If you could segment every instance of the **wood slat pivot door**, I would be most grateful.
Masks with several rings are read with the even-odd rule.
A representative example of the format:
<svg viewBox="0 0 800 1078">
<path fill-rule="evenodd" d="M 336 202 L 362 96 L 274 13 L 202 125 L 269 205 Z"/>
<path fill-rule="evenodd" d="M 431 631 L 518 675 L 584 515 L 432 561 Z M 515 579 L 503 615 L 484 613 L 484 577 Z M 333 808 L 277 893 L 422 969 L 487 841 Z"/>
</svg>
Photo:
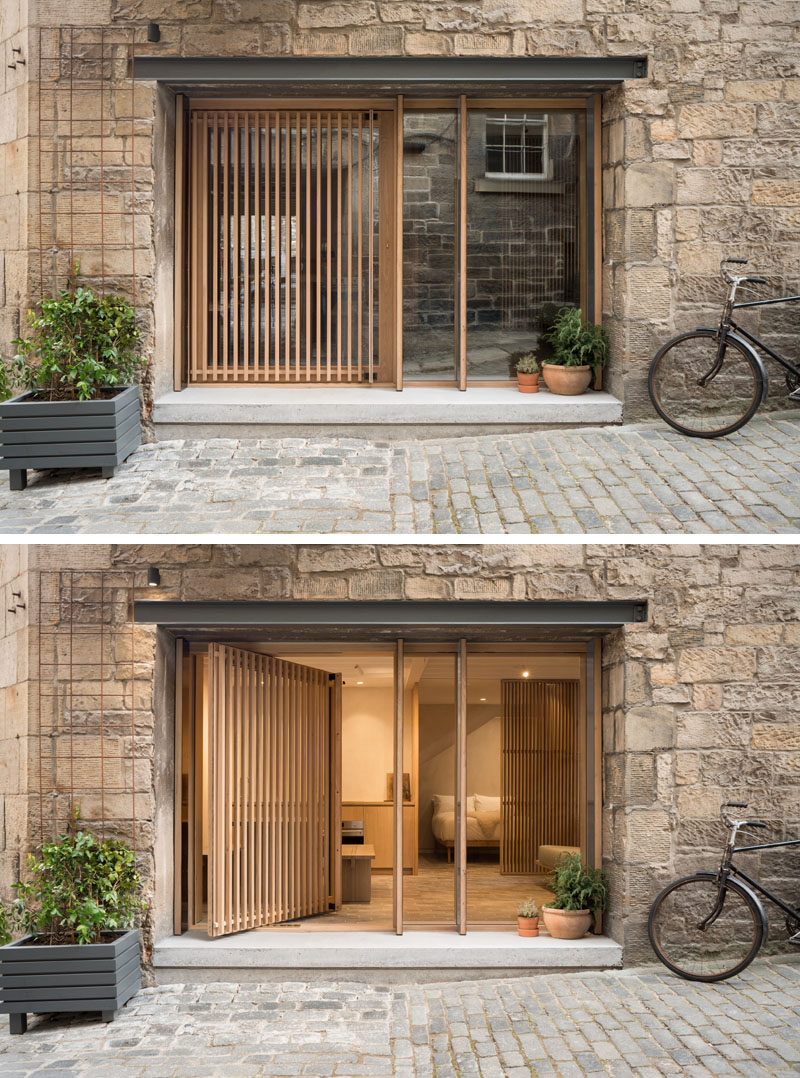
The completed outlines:
<svg viewBox="0 0 800 1078">
<path fill-rule="evenodd" d="M 340 722 L 338 681 L 326 672 L 223 644 L 209 645 L 209 748 L 210 782 L 209 899 L 208 933 L 212 937 L 324 912 L 339 899 L 335 859 L 340 857 L 340 837 L 333 827 L 337 816 Z"/>
<path fill-rule="evenodd" d="M 190 113 L 189 192 L 188 383 L 370 383 L 390 376 L 394 366 L 381 343 L 393 313 L 381 310 L 391 281 L 384 272 L 393 260 L 393 243 L 384 241 L 391 223 L 393 188 L 378 177 L 386 168 L 386 147 L 391 148 L 392 113 L 369 109 L 320 109 L 310 102 L 308 108 L 197 108 Z"/>
<path fill-rule="evenodd" d="M 501 872 L 507 874 L 526 874 L 545 871 L 536 859 L 539 846 L 545 844 L 580 846 L 580 681 L 576 680 L 502 680 L 502 819 Z"/>
</svg>

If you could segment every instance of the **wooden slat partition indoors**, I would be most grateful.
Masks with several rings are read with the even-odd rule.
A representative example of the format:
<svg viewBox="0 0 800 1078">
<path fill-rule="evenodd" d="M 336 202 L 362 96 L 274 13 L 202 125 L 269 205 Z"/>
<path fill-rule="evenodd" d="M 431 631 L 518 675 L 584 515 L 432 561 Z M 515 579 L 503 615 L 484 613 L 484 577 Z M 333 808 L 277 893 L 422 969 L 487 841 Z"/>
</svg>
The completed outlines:
<svg viewBox="0 0 800 1078">
<path fill-rule="evenodd" d="M 312 100 L 294 107 L 239 108 L 235 100 L 225 107 L 191 109 L 189 189 L 188 383 L 361 384 L 375 380 L 381 237 L 387 226 L 381 225 L 378 174 L 380 132 L 385 129 L 378 109 L 355 107 L 321 107 Z"/>
<path fill-rule="evenodd" d="M 332 825 L 332 767 L 336 766 L 336 746 L 340 725 L 329 673 L 238 648 L 213 643 L 209 647 L 210 760 L 209 935 L 213 937 L 324 912 L 338 888 L 332 878 L 330 848 Z"/>
<path fill-rule="evenodd" d="M 547 681 L 514 679 L 502 681 L 502 815 L 501 872 L 505 874 L 526 874 L 545 871 L 535 858 L 541 844 L 580 846 L 580 680 Z"/>
</svg>

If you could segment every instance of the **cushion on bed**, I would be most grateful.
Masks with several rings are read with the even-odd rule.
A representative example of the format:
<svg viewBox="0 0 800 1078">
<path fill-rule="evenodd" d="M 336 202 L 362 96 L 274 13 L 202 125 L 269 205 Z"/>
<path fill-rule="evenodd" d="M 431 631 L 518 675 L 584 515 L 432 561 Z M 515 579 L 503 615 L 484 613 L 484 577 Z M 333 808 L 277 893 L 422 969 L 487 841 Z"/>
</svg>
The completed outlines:
<svg viewBox="0 0 800 1078">
<path fill-rule="evenodd" d="M 491 796 L 475 794 L 473 799 L 475 804 L 476 811 L 481 812 L 501 812 L 501 796 Z"/>
</svg>

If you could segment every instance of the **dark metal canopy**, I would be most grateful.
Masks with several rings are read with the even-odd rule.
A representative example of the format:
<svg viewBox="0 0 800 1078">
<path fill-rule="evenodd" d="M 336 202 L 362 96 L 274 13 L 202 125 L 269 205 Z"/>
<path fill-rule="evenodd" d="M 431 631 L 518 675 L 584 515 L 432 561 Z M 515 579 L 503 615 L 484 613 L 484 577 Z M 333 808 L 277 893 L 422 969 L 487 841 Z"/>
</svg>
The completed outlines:
<svg viewBox="0 0 800 1078">
<path fill-rule="evenodd" d="M 598 89 L 628 79 L 638 79 L 647 77 L 647 58 L 640 56 L 588 57 L 519 57 L 511 58 L 477 57 L 304 57 L 292 58 L 136 56 L 133 62 L 133 78 L 182 85 L 264 83 L 295 89 L 318 90 L 323 85 L 357 90 L 412 91 L 481 89 L 540 90 L 544 87 Z"/>
<path fill-rule="evenodd" d="M 134 615 L 136 623 L 148 623 L 171 629 L 207 631 L 256 629 L 270 635 L 338 638 L 368 635 L 373 638 L 392 639 L 396 637 L 450 639 L 463 636 L 479 639 L 526 639 L 531 634 L 540 635 L 542 630 L 608 630 L 627 623 L 647 621 L 647 603 L 631 601 L 524 601 L 518 602 L 416 601 L 205 601 L 141 600 L 134 603 Z"/>
</svg>

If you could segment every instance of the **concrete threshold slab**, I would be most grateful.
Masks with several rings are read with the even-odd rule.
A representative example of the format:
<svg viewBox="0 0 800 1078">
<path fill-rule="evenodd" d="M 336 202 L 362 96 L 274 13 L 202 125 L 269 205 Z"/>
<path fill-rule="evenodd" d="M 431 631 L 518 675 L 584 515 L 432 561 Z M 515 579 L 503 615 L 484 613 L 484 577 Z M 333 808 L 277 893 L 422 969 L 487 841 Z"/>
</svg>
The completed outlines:
<svg viewBox="0 0 800 1078">
<path fill-rule="evenodd" d="M 224 980 L 286 980 L 292 971 L 302 979 L 365 979 L 381 983 L 396 983 L 411 980 L 461 979 L 465 976 L 504 975 L 510 976 L 557 970 L 619 968 L 622 964 L 622 947 L 607 936 L 588 936 L 575 941 L 557 940 L 545 934 L 525 940 L 512 931 L 474 930 L 461 937 L 455 931 L 409 930 L 401 937 L 385 931 L 334 931 L 278 929 L 246 932 L 212 941 L 198 930 L 161 940 L 154 948 L 152 960 L 157 983 Z"/>
<path fill-rule="evenodd" d="M 536 394 L 522 394 L 514 387 L 470 387 L 463 393 L 452 387 L 412 386 L 400 392 L 386 387 L 272 386 L 229 386 L 221 387 L 195 387 L 163 395 L 155 401 L 152 417 L 158 439 L 223 437 L 358 436 L 373 438 L 436 437 L 486 434 L 588 425 L 621 424 L 622 404 L 612 393 L 591 391 L 571 398 L 542 391 Z"/>
</svg>

